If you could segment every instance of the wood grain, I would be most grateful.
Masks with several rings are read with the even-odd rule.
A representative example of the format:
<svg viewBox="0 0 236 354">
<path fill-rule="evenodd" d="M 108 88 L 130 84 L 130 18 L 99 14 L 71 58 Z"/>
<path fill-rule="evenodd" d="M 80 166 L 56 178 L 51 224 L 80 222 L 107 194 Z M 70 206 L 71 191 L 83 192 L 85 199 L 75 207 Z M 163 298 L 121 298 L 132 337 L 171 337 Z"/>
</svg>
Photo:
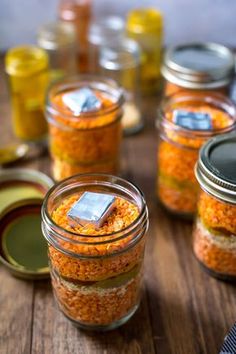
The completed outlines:
<svg viewBox="0 0 236 354">
<path fill-rule="evenodd" d="M 236 317 L 236 286 L 215 280 L 204 273 L 192 254 L 191 239 L 191 223 L 179 220 L 167 214 L 157 203 L 154 192 L 155 187 L 157 135 L 154 124 L 159 99 L 155 97 L 145 99 L 143 106 L 147 122 L 145 130 L 137 136 L 125 138 L 122 150 L 122 174 L 141 188 L 144 192 L 149 206 L 150 222 L 145 262 L 145 288 L 140 309 L 129 322 L 119 329 L 106 333 L 89 333 L 77 329 L 60 313 L 54 301 L 49 281 L 30 282 L 14 279 L 0 264 L 0 354 L 7 354 L 119 354 L 217 354 L 226 333 L 234 322 Z M 0 117 L 1 143 L 12 139 L 10 128 L 10 117 L 5 88 L 0 93 Z M 50 174 L 50 160 L 47 154 L 39 158 L 21 162 L 18 166 L 31 167 Z"/>
</svg>

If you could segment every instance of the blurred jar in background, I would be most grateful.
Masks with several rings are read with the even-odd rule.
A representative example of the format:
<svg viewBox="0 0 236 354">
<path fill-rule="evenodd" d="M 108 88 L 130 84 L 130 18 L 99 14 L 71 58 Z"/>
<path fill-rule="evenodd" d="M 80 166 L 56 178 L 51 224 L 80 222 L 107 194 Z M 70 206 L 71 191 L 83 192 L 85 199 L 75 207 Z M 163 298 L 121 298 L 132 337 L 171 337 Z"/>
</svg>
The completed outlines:
<svg viewBox="0 0 236 354">
<path fill-rule="evenodd" d="M 5 59 L 5 66 L 9 79 L 9 86 L 11 98 L 13 131 L 17 137 L 25 141 L 32 141 L 43 140 L 47 133 L 47 123 L 44 116 L 44 105 L 45 93 L 48 83 L 48 76 L 49 72 L 48 67 L 48 58 L 47 54 L 43 49 L 33 46 L 20 46 L 10 49 L 7 53 Z"/>
<path fill-rule="evenodd" d="M 162 73 L 166 81 L 165 84 L 165 94 L 170 95 L 178 91 L 183 90 L 187 93 L 196 92 L 202 92 L 209 93 L 209 91 L 218 92 L 227 95 L 229 95 L 234 76 L 234 55 L 229 49 L 219 44 L 213 43 L 190 43 L 192 44 L 181 45 L 168 49 L 164 57 L 164 62 L 162 68 Z"/>
<path fill-rule="evenodd" d="M 126 27 L 128 36 L 132 38 L 137 41 L 142 49 L 141 85 L 142 91 L 148 94 L 153 93 L 157 91 L 161 88 L 161 77 L 160 73 L 161 61 L 162 41 L 163 31 L 163 21 L 161 13 L 155 9 L 151 8 L 141 8 L 133 10 L 128 14 L 127 23 Z"/>
<path fill-rule="evenodd" d="M 69 23 L 59 22 L 52 23 L 46 24 L 39 29 L 37 39 L 39 46 L 44 49 L 48 53 L 51 72 L 51 80 L 56 79 L 61 77 L 65 75 L 72 75 L 76 73 L 76 40 L 75 29 L 73 25 Z"/>
<path fill-rule="evenodd" d="M 60 20 L 67 22 L 73 23 L 75 27 L 76 31 L 77 42 L 78 64 L 78 68 L 79 72 L 86 72 L 88 68 L 88 32 L 92 14 L 92 0 L 60 0 L 59 9 L 59 16 Z"/>
<path fill-rule="evenodd" d="M 140 99 L 140 80 L 139 80 L 141 53 L 138 44 L 134 41 L 125 37 L 120 41 L 100 48 L 100 57 L 99 62 L 102 76 L 111 78 L 121 85 L 125 91 L 125 103 L 123 107 L 124 112 L 122 118 L 122 126 L 124 131 L 127 135 L 135 133 L 141 130 L 143 126 L 143 120 L 141 114 L 139 105 Z"/>
<path fill-rule="evenodd" d="M 105 18 L 93 21 L 90 26 L 88 38 L 89 42 L 89 71 L 92 73 L 99 73 L 99 52 L 101 47 L 111 44 L 114 44 L 119 41 L 124 37 L 125 25 L 124 20 L 117 16 L 110 16 Z"/>
</svg>

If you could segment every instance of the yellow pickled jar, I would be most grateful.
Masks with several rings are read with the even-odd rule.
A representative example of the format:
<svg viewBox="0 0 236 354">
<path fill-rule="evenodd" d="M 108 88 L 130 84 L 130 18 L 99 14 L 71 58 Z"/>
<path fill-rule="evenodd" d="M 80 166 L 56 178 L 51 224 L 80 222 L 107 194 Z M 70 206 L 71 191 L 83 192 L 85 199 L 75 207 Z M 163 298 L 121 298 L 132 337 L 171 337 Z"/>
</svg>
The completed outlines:
<svg viewBox="0 0 236 354">
<path fill-rule="evenodd" d="M 157 91 L 161 86 L 160 72 L 161 62 L 162 39 L 163 35 L 163 23 L 162 14 L 155 9 L 151 8 L 139 8 L 141 9 L 136 9 L 130 12 L 128 16 L 126 30 L 127 28 L 127 35 L 132 38 L 138 42 L 142 50 L 141 82 L 142 91 L 145 93 L 151 93 Z"/>
<path fill-rule="evenodd" d="M 19 138 L 26 141 L 33 141 L 43 139 L 47 132 L 47 123 L 43 113 L 45 93 L 48 83 L 48 57 L 45 51 L 37 47 L 31 46 L 20 46 L 11 49 L 6 53 L 5 64 L 6 71 L 9 77 L 9 84 L 11 97 L 12 111 L 12 122 L 15 135 Z"/>
</svg>

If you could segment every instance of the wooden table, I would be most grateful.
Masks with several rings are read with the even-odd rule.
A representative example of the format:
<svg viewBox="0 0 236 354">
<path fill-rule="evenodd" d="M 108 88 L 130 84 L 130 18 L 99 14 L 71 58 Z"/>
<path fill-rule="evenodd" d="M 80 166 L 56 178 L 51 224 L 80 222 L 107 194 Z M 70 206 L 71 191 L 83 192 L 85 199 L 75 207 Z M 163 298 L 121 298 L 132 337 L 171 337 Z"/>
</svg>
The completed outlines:
<svg viewBox="0 0 236 354">
<path fill-rule="evenodd" d="M 58 311 L 52 295 L 50 281 L 25 281 L 13 278 L 1 264 L 0 266 L 0 354 L 7 354 L 78 354 L 182 354 L 217 354 L 225 335 L 236 318 L 236 290 L 235 286 L 215 280 L 204 273 L 193 256 L 191 245 L 191 223 L 172 218 L 157 205 L 154 192 L 156 169 L 156 150 L 157 137 L 154 124 L 158 99 L 154 98 L 145 99 L 145 108 L 147 116 L 146 128 L 141 134 L 124 139 L 122 155 L 123 176 L 136 183 L 145 192 L 150 214 L 150 223 L 145 262 L 145 290 L 139 310 L 129 322 L 119 329 L 106 333 L 88 333 L 77 329 Z M 5 85 L 1 80 L 0 93 L 0 121 L 1 143 L 11 140 L 9 105 Z M 34 168 L 50 174 L 50 158 L 46 155 L 36 160 L 22 162 L 17 166 Z"/>
</svg>

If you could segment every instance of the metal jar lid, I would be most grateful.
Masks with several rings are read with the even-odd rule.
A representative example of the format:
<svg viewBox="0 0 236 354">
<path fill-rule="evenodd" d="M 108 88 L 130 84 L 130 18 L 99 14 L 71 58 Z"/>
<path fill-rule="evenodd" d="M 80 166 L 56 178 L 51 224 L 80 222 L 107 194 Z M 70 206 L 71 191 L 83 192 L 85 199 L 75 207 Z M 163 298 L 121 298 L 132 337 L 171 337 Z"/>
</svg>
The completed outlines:
<svg viewBox="0 0 236 354">
<path fill-rule="evenodd" d="M 33 198 L 23 200 L 13 203 L 3 210 L 0 216 L 0 262 L 3 263 L 14 276 L 25 279 L 41 279 L 49 277 L 49 272 L 47 252 L 47 245 L 41 231 L 41 213 L 42 199 Z"/>
<path fill-rule="evenodd" d="M 195 168 L 195 175 L 202 188 L 207 192 L 217 198 L 225 202 L 236 204 L 236 132 L 217 136 L 211 139 L 201 148 L 198 162 Z"/>
<path fill-rule="evenodd" d="M 185 88 L 194 89 L 214 89 L 226 86 L 232 82 L 235 68 L 234 55 L 228 48 L 222 45 L 214 43 L 193 43 L 173 47 L 168 50 L 167 51 L 164 58 L 164 64 L 162 68 L 162 73 L 165 79 L 172 83 Z"/>
</svg>

